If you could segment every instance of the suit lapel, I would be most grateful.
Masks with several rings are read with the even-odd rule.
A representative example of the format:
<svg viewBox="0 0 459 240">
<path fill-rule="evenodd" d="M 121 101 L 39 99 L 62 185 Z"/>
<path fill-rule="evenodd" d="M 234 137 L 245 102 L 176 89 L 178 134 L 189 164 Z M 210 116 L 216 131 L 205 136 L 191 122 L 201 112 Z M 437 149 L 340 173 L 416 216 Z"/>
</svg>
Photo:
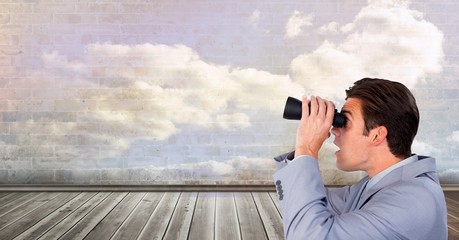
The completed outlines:
<svg viewBox="0 0 459 240">
<path fill-rule="evenodd" d="M 367 202 L 371 199 L 371 197 L 382 189 L 386 187 L 396 183 L 402 180 L 414 178 L 425 173 L 434 172 L 436 171 L 435 163 L 435 159 L 431 158 L 426 158 L 420 157 L 416 162 L 402 166 L 393 170 L 372 187 L 365 192 L 362 199 L 357 206 L 357 209 L 359 209 Z"/>
</svg>

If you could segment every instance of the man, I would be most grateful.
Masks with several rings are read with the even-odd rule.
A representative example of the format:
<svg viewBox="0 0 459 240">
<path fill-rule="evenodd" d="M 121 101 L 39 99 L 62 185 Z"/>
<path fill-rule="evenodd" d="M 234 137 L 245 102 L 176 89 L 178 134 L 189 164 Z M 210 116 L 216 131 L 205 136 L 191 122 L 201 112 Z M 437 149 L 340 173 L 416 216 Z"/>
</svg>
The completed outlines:
<svg viewBox="0 0 459 240">
<path fill-rule="evenodd" d="M 278 170 L 273 175 L 280 203 L 284 224 L 285 239 L 354 239 L 447 239 L 447 213 L 444 195 L 435 172 L 435 159 L 411 154 L 411 146 L 419 125 L 419 114 L 414 97 L 406 87 L 399 83 L 386 80 L 365 78 L 356 82 L 346 93 L 346 101 L 341 111 L 346 117 L 346 125 L 342 128 L 332 128 L 331 132 L 335 137 L 334 144 L 340 148 L 335 154 L 337 168 L 346 171 L 364 170 L 368 176 L 353 185 L 342 188 L 325 188 L 318 167 L 318 153 L 324 141 L 329 137 L 334 113 L 334 106 L 332 102 L 324 100 L 319 97 L 303 98 L 302 107 L 302 117 L 297 130 L 295 151 L 275 158 Z"/>
</svg>

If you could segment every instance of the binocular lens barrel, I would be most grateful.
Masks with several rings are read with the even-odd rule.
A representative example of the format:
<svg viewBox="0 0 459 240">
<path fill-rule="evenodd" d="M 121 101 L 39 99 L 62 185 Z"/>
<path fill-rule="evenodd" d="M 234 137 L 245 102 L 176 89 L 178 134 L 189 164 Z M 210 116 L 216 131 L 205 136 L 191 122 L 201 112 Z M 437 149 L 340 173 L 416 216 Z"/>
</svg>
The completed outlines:
<svg viewBox="0 0 459 240">
<path fill-rule="evenodd" d="M 292 97 L 288 97 L 285 106 L 283 116 L 284 119 L 295 120 L 300 120 L 302 115 L 302 102 L 299 100 Z M 335 108 L 335 112 L 332 125 L 336 128 L 341 128 L 345 126 L 346 122 L 346 117 L 341 113 L 337 112 Z"/>
</svg>

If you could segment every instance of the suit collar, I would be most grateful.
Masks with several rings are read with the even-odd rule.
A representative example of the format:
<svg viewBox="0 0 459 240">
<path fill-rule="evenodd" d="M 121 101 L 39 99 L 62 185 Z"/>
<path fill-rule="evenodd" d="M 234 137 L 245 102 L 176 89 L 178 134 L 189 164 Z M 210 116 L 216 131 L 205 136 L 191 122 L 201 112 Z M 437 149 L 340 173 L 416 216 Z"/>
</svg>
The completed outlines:
<svg viewBox="0 0 459 240">
<path fill-rule="evenodd" d="M 366 189 L 366 193 L 364 194 L 362 204 L 370 197 L 377 192 L 383 188 L 393 184 L 400 181 L 405 180 L 412 179 L 418 176 L 425 174 L 433 180 L 438 182 L 437 178 L 431 176 L 436 170 L 435 159 L 430 157 L 420 156 L 416 155 L 417 159 L 415 162 L 402 166 L 398 168 L 394 169 L 373 186 L 369 189 Z M 357 185 L 361 186 L 368 180 L 368 176 L 363 179 Z"/>
</svg>

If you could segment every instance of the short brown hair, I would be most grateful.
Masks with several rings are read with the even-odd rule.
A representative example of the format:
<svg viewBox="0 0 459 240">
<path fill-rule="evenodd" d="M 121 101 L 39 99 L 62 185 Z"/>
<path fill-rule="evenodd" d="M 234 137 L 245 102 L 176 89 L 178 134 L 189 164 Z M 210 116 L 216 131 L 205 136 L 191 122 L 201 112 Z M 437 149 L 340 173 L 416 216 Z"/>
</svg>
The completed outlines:
<svg viewBox="0 0 459 240">
<path fill-rule="evenodd" d="M 387 139 L 390 151 L 394 156 L 406 158 L 411 155 L 411 146 L 418 129 L 419 123 L 419 111 L 416 104 L 415 98 L 407 87 L 400 83 L 383 79 L 371 78 L 364 78 L 355 82 L 353 86 L 346 90 L 346 100 L 349 98 L 355 98 L 362 101 L 362 112 L 365 123 L 364 135 L 368 136 L 370 130 L 378 126 L 385 126 L 388 131 Z"/>
</svg>

